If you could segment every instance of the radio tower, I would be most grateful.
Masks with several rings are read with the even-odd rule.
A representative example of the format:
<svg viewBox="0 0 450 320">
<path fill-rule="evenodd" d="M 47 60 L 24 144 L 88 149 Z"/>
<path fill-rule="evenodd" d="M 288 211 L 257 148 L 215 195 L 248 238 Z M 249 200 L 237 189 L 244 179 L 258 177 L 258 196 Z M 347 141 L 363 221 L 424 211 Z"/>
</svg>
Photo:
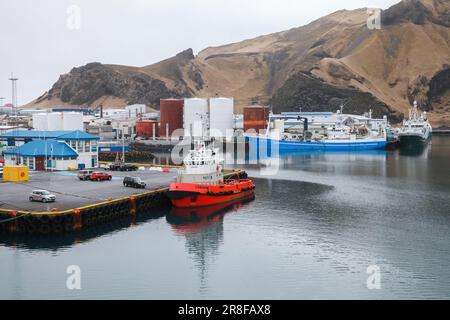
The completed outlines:
<svg viewBox="0 0 450 320">
<path fill-rule="evenodd" d="M 14 78 L 13 73 L 11 73 L 11 78 L 9 79 L 12 83 L 12 102 L 11 100 L 12 106 L 12 113 L 15 117 L 17 114 L 16 115 L 17 102 L 17 86 L 16 82 L 20 79 L 16 78 Z"/>
</svg>

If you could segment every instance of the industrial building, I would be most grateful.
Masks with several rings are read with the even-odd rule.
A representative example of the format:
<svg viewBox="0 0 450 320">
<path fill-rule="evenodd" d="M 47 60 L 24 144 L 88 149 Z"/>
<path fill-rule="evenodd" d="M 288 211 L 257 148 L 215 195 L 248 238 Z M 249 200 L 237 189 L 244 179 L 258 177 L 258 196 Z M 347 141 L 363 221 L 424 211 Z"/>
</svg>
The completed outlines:
<svg viewBox="0 0 450 320">
<path fill-rule="evenodd" d="M 99 117 L 115 119 L 122 119 L 127 118 L 128 115 L 125 109 L 103 109 L 102 114 L 99 113 L 95 115 L 98 117 Z"/>
<path fill-rule="evenodd" d="M 129 105 L 125 107 L 125 111 L 126 113 L 128 118 L 137 118 L 142 115 L 146 113 L 146 105 L 144 104 L 135 104 L 133 105 Z"/>
<path fill-rule="evenodd" d="M 98 137 L 92 135 L 82 131 L 41 131 L 19 130 L 14 130 L 0 135 L 0 141 L 7 141 L 8 147 L 3 151 L 6 165 L 12 165 L 21 164 L 29 166 L 31 170 L 44 170 L 48 169 L 61 170 L 66 170 L 71 166 L 79 168 L 96 168 L 98 165 Z"/>
<path fill-rule="evenodd" d="M 90 123 L 85 125 L 85 131 L 88 133 L 99 137 L 101 141 L 113 140 L 117 137 L 117 133 L 113 129 L 111 124 L 107 124 L 92 122 L 88 122 Z"/>
<path fill-rule="evenodd" d="M 23 165 L 28 166 L 30 170 L 42 171 L 47 170 L 66 170 L 70 167 L 78 168 L 78 164 L 77 160 L 78 156 L 77 152 L 70 147 L 67 143 L 54 140 L 35 140 L 18 147 L 4 151 L 5 163 L 6 166 L 10 166 Z"/>
<path fill-rule="evenodd" d="M 128 138 L 133 138 L 136 133 L 136 123 L 137 119 L 135 118 L 126 118 L 124 119 L 114 119 L 110 121 L 113 131 L 116 132 L 116 137 L 117 139 Z"/>
</svg>

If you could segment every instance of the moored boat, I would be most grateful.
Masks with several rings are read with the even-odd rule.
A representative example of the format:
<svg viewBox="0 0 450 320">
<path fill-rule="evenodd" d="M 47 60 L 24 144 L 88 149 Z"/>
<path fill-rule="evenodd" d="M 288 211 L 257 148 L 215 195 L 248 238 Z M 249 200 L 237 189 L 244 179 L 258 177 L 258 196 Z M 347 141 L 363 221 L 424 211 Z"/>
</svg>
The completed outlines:
<svg viewBox="0 0 450 320">
<path fill-rule="evenodd" d="M 221 158 L 217 149 L 207 148 L 204 142 L 200 142 L 193 150 L 192 149 L 184 160 L 184 168 L 180 170 L 176 182 L 170 184 L 168 195 L 174 207 L 187 208 L 203 207 L 217 204 L 230 202 L 239 199 L 243 199 L 254 193 L 254 184 L 252 180 L 246 179 L 224 179 L 223 172 L 223 159 Z"/>
<path fill-rule="evenodd" d="M 371 115 L 356 122 L 357 118 L 350 117 L 337 112 L 335 117 L 335 121 L 322 124 L 311 129 L 310 119 L 305 117 L 292 115 L 270 115 L 268 125 L 265 134 L 247 134 L 246 138 L 249 145 L 258 148 L 267 144 L 269 149 L 277 148 L 281 152 L 308 151 L 316 150 L 327 151 L 349 151 L 370 150 L 385 149 L 387 144 L 387 118 L 381 119 L 372 119 Z M 303 123 L 303 127 L 295 124 L 295 120 L 298 123 Z"/>
<path fill-rule="evenodd" d="M 417 103 L 418 102 L 414 101 L 414 105 L 410 110 L 408 120 L 404 121 L 399 133 L 400 146 L 405 147 L 417 145 L 426 144 L 431 140 L 432 136 L 432 127 L 428 121 L 426 112 L 423 112 L 420 116 L 418 110 Z"/>
<path fill-rule="evenodd" d="M 399 144 L 399 140 L 398 133 L 395 128 L 389 127 L 388 127 L 386 131 L 387 133 L 387 148 L 389 149 L 393 149 L 397 148 Z"/>
</svg>

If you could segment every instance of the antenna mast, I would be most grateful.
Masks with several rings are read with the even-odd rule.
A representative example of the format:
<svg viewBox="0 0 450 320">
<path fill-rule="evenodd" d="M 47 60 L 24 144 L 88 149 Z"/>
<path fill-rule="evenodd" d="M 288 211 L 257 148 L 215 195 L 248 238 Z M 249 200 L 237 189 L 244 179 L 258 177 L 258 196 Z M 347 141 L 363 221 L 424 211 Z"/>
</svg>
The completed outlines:
<svg viewBox="0 0 450 320">
<path fill-rule="evenodd" d="M 12 107 L 12 112 L 15 117 L 17 115 L 16 111 L 17 105 L 17 81 L 20 79 L 14 77 L 13 73 L 11 71 L 11 78 L 9 78 L 12 84 L 12 100 L 11 102 L 13 106 Z"/>
</svg>

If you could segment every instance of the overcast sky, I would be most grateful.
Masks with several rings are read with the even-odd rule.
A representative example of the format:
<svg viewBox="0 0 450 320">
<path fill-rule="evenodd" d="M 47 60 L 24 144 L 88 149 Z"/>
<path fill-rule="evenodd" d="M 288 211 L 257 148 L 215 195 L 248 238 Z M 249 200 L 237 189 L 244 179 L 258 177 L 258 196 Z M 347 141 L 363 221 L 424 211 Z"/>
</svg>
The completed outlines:
<svg viewBox="0 0 450 320">
<path fill-rule="evenodd" d="M 316 0 L 310 1 L 288 0 L 75 0 L 0 0 L 0 97 L 6 97 L 5 102 L 11 102 L 11 85 L 9 80 L 11 71 L 19 78 L 18 87 L 18 101 L 19 105 L 29 102 L 48 90 L 61 74 L 69 72 L 71 68 L 95 61 L 103 63 L 142 66 L 151 64 L 174 55 L 188 48 L 193 48 L 195 53 L 209 46 L 215 46 L 238 41 L 307 24 L 316 19 L 340 9 L 352 9 L 364 7 L 387 8 L 400 0 Z M 77 18 L 77 8 L 80 9 L 80 25 Z"/>
</svg>

